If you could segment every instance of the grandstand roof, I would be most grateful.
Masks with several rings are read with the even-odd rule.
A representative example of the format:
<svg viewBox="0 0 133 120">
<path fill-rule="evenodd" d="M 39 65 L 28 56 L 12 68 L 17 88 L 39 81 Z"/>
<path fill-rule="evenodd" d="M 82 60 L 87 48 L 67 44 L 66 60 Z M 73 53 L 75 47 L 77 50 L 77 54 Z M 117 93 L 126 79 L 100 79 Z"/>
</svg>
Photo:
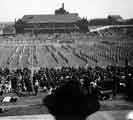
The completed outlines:
<svg viewBox="0 0 133 120">
<path fill-rule="evenodd" d="M 24 15 L 22 19 L 22 21 L 26 22 L 27 23 L 71 23 L 75 22 L 79 20 L 81 20 L 81 18 L 77 15 L 79 14 L 61 14 L 55 15 L 49 14 L 51 15 Z"/>
</svg>

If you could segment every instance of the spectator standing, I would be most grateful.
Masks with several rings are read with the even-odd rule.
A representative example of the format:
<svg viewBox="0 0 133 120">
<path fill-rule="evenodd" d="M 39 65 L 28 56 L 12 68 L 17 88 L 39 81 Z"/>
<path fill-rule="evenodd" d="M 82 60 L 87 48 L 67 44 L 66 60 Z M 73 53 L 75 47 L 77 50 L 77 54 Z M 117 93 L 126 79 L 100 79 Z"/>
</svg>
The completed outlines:
<svg viewBox="0 0 133 120">
<path fill-rule="evenodd" d="M 113 76 L 113 83 L 112 90 L 114 99 L 115 98 L 118 91 L 118 88 L 119 80 L 118 78 L 115 73 Z"/>
<path fill-rule="evenodd" d="M 35 82 L 34 88 L 35 92 L 35 95 L 37 95 L 39 86 L 39 83 L 37 79 Z"/>
</svg>

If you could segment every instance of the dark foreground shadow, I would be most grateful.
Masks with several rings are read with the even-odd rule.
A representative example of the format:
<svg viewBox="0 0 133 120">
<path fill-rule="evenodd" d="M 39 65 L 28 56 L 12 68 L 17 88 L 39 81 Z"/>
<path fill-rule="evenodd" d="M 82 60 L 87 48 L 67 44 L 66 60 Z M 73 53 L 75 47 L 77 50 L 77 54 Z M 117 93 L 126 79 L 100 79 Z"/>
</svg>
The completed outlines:
<svg viewBox="0 0 133 120">
<path fill-rule="evenodd" d="M 87 118 L 77 115 L 78 116 L 59 116 L 57 117 L 56 115 L 56 120 L 86 120 Z"/>
<path fill-rule="evenodd" d="M 72 81 L 68 82 L 56 89 L 54 93 L 50 95 L 49 95 L 44 99 L 43 100 L 43 104 L 48 107 L 49 112 L 53 115 L 55 116 L 56 120 L 85 120 L 86 118 L 86 117 L 99 110 L 100 106 L 100 105 L 97 99 L 94 95 L 87 93 L 89 94 L 84 94 L 83 90 L 80 86 L 76 81 Z"/>
</svg>

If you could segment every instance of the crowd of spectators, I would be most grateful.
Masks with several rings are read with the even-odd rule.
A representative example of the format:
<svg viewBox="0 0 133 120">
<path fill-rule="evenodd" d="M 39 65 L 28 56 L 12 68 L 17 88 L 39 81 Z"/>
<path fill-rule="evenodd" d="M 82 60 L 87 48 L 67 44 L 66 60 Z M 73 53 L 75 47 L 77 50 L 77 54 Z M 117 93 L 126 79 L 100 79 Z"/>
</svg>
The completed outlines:
<svg viewBox="0 0 133 120">
<path fill-rule="evenodd" d="M 51 68 L 41 68 L 38 70 L 34 70 L 34 72 L 27 68 L 14 70 L 9 70 L 8 68 L 2 69 L 0 69 L 0 94 L 2 95 L 3 93 L 14 92 L 18 94 L 19 96 L 23 95 L 24 92 L 33 93 L 34 93 L 36 96 L 38 92 L 38 88 L 41 88 L 41 90 L 46 91 L 46 90 L 52 92 L 61 85 L 68 81 L 72 81 L 73 80 L 78 81 L 81 85 L 81 86 L 85 88 L 85 91 L 93 93 L 98 97 L 101 97 L 101 93 L 103 93 L 99 91 L 110 90 L 111 90 L 113 95 L 115 96 L 118 92 L 122 92 L 120 90 L 120 86 L 125 87 L 125 89 L 127 85 L 132 86 L 129 83 L 133 77 L 132 78 L 133 73 L 131 73 L 133 69 L 133 68 L 129 67 L 128 68 L 124 68 L 113 66 L 107 66 L 106 68 L 102 68 L 97 66 L 98 67 L 92 68 L 93 67 L 81 68 L 82 67 L 77 68 L 71 67 Z"/>
</svg>

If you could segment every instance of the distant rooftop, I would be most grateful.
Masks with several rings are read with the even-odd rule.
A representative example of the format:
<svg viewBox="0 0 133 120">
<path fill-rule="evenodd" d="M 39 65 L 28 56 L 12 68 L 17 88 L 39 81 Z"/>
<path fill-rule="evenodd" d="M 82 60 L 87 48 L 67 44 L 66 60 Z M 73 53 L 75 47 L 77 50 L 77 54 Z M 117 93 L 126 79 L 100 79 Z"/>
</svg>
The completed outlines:
<svg viewBox="0 0 133 120">
<path fill-rule="evenodd" d="M 55 14 L 45 15 L 46 14 L 42 15 L 24 15 L 22 19 L 22 21 L 26 22 L 27 23 L 70 23 L 75 22 L 79 20 L 81 20 L 81 18 L 77 15 L 79 14 L 74 13 L 76 14 L 57 14 L 53 15 Z"/>
<path fill-rule="evenodd" d="M 24 15 L 22 19 L 22 21 L 26 22 L 27 23 L 71 23 L 75 22 L 79 20 L 81 20 L 81 19 L 78 15 L 77 13 L 70 13 L 64 9 L 64 3 L 63 3 L 61 8 L 60 8 L 56 10 L 55 9 L 55 14 L 50 14 L 46 15 L 48 14 L 36 15 Z"/>
<path fill-rule="evenodd" d="M 108 19 L 110 19 L 118 21 L 123 21 L 123 18 L 119 15 L 108 15 Z"/>
</svg>

